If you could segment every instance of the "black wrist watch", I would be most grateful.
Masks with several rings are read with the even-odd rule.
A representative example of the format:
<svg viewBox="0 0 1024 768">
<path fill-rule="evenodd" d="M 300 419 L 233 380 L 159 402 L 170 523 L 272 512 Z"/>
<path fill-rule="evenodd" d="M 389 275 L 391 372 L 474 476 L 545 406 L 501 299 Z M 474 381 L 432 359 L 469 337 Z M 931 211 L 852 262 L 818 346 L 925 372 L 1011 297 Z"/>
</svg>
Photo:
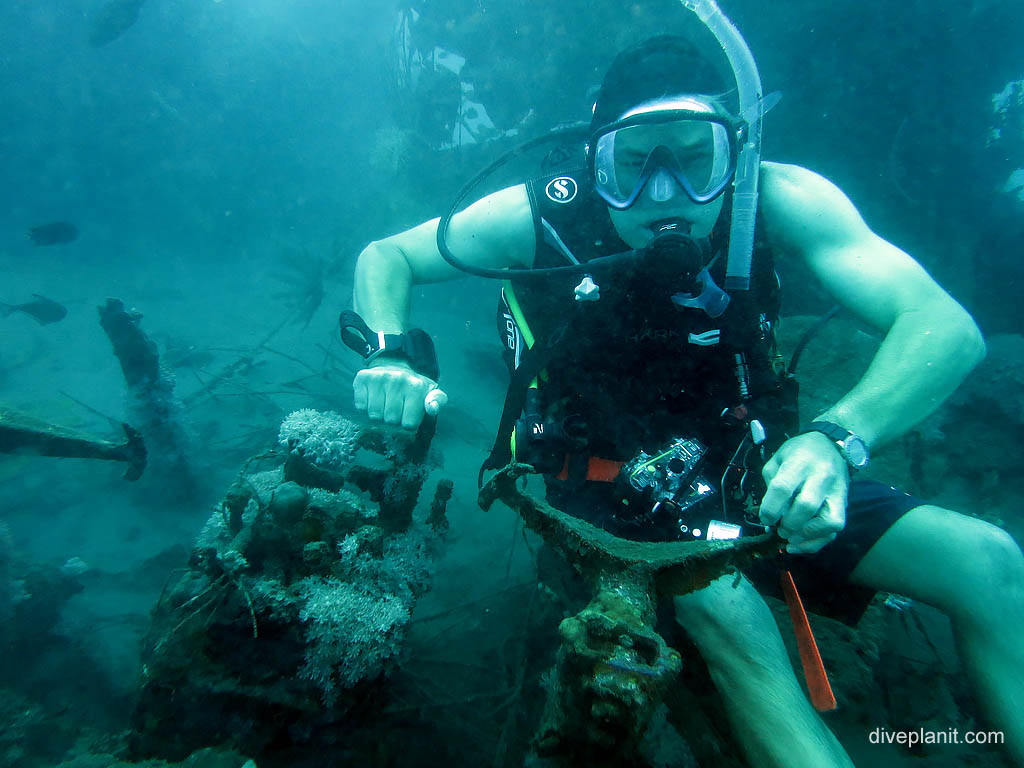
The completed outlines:
<svg viewBox="0 0 1024 768">
<path fill-rule="evenodd" d="M 866 443 L 861 437 L 843 427 L 833 423 L 824 421 L 817 421 L 811 423 L 801 431 L 801 435 L 811 432 L 820 432 L 833 441 L 843 458 L 852 470 L 862 470 L 869 464 L 870 453 Z"/>
</svg>

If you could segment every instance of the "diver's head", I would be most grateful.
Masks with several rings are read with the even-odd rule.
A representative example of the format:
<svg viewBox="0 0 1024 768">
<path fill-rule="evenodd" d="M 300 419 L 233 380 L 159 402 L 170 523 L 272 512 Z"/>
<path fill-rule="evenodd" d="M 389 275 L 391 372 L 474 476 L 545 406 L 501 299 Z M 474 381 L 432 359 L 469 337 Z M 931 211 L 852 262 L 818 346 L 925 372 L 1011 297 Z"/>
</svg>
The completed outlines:
<svg viewBox="0 0 1024 768">
<path fill-rule="evenodd" d="M 735 173 L 740 123 L 727 113 L 717 95 L 726 87 L 722 79 L 693 45 L 681 37 L 659 36 L 623 52 L 615 59 L 603 82 L 594 109 L 587 149 L 588 165 L 595 188 L 609 206 L 612 219 L 621 237 L 633 248 L 643 247 L 667 220 L 696 238 L 709 236 L 723 208 L 723 197 Z"/>
<path fill-rule="evenodd" d="M 616 120 L 635 106 L 676 94 L 692 93 L 721 94 L 734 87 L 714 67 L 695 45 L 684 37 L 673 35 L 662 35 L 651 38 L 624 50 L 617 55 L 605 75 L 595 101 L 590 128 L 591 133 Z"/>
</svg>

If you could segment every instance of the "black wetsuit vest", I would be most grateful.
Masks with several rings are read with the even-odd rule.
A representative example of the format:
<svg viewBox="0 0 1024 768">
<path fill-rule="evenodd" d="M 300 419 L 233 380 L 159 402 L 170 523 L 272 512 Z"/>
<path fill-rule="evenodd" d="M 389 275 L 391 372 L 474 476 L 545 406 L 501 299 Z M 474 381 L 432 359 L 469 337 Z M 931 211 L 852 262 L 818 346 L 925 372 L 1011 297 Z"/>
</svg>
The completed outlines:
<svg viewBox="0 0 1024 768">
<path fill-rule="evenodd" d="M 626 462 L 642 449 L 652 453 L 678 437 L 696 437 L 709 448 L 708 465 L 711 476 L 718 477 L 747 429 L 748 420 L 755 417 L 767 427 L 776 444 L 796 428 L 795 383 L 786 380 L 775 357 L 773 327 L 778 315 L 779 293 L 771 252 L 756 238 L 750 290 L 733 292 L 727 310 L 716 319 L 697 309 L 677 307 L 670 299 L 675 292 L 691 290 L 670 273 L 658 274 L 657 264 L 634 262 L 594 273 L 601 292 L 598 301 L 575 301 L 573 289 L 580 281 L 580 275 L 554 276 L 544 280 L 513 280 L 514 300 L 538 347 L 558 339 L 545 359 L 539 389 L 542 417 L 551 424 L 571 423 L 575 439 L 567 452 Z M 540 178 L 527 184 L 536 233 L 536 268 L 570 264 L 565 248 L 581 262 L 631 250 L 617 235 L 604 202 L 592 189 L 585 170 L 579 169 Z M 507 287 L 499 304 L 498 325 L 515 387 L 517 367 L 526 353 L 521 329 L 515 324 Z M 730 217 L 728 199 L 710 240 L 715 258 L 709 271 L 717 284 L 723 286 Z M 500 434 L 494 453 L 503 449 Z M 492 466 L 502 464 L 492 453 Z"/>
</svg>

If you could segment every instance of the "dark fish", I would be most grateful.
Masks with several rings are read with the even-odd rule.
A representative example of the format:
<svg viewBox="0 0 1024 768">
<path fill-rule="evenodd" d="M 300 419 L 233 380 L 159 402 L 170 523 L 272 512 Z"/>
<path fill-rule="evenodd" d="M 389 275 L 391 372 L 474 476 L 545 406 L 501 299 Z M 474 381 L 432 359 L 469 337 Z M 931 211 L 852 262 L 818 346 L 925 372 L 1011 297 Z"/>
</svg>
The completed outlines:
<svg viewBox="0 0 1024 768">
<path fill-rule="evenodd" d="M 127 424 L 122 424 L 127 440 L 120 444 L 96 439 L 44 422 L 14 411 L 0 408 L 0 453 L 29 454 L 52 457 L 83 458 L 122 461 L 128 464 L 123 477 L 133 481 L 141 477 L 146 464 L 146 450 L 139 432 Z"/>
<path fill-rule="evenodd" d="M 47 246 L 68 243 L 77 239 L 79 233 L 75 225 L 65 221 L 57 221 L 30 228 L 28 232 L 28 236 L 36 247 Z"/>
<path fill-rule="evenodd" d="M 92 47 L 100 47 L 108 44 L 119 38 L 137 22 L 139 11 L 146 0 L 109 0 L 99 11 L 92 21 L 89 40 Z"/>
<path fill-rule="evenodd" d="M 0 310 L 5 318 L 16 311 L 32 316 L 40 325 L 44 325 L 60 321 L 66 316 L 67 310 L 62 304 L 38 294 L 33 294 L 34 298 L 31 302 L 15 305 L 0 302 Z"/>
</svg>

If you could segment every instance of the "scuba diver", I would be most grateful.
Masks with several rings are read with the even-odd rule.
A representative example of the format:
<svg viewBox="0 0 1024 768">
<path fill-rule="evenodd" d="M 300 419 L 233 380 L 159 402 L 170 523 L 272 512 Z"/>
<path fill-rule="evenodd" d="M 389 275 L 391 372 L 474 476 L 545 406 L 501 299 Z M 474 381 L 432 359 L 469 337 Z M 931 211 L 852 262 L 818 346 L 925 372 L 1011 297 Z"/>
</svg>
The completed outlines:
<svg viewBox="0 0 1024 768">
<path fill-rule="evenodd" d="M 473 274 L 504 279 L 498 321 L 512 378 L 488 470 L 519 460 L 544 474 L 549 502 L 627 539 L 720 538 L 773 528 L 782 539 L 796 583 L 819 612 L 855 620 L 876 591 L 891 591 L 934 606 L 950 616 L 965 664 L 988 722 L 1005 733 L 1006 748 L 1019 765 L 1024 761 L 1024 559 L 1014 539 L 993 525 L 856 477 L 873 452 L 925 420 L 984 356 L 986 346 L 974 321 L 912 257 L 873 232 L 841 189 L 809 169 L 761 160 L 760 123 L 768 105 L 747 46 L 711 0 L 686 0 L 722 46 L 736 82 L 728 83 L 689 40 L 668 35 L 650 39 L 620 53 L 604 77 L 588 128 L 582 164 L 484 196 L 468 207 L 368 245 L 357 260 L 354 288 L 355 313 L 342 313 L 342 336 L 367 359 L 354 381 L 355 405 L 372 419 L 413 429 L 445 404 L 430 336 L 409 326 L 411 287 Z M 800 688 L 770 609 L 751 578 L 726 575 L 702 590 L 674 598 L 677 621 L 699 649 L 724 702 L 736 738 L 751 765 L 823 768 L 852 762 Z M 795 382 L 780 365 L 773 344 L 780 295 L 773 260 L 782 252 L 803 262 L 842 306 L 885 336 L 871 364 L 844 396 L 810 423 L 797 423 Z"/>
</svg>

